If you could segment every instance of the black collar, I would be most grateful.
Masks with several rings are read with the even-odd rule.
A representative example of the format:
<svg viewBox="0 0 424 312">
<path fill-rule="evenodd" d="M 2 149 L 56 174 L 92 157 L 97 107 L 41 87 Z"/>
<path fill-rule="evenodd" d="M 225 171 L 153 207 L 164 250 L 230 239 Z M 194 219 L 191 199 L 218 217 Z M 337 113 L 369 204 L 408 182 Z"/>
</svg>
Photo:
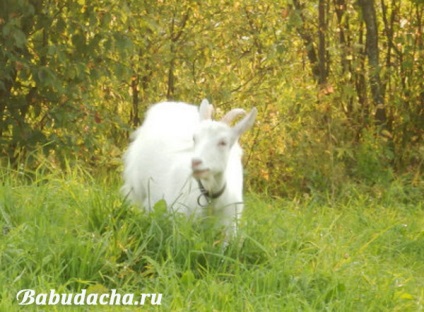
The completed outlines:
<svg viewBox="0 0 424 312">
<path fill-rule="evenodd" d="M 197 179 L 198 185 L 201 193 L 198 198 L 197 201 L 200 206 L 205 207 L 210 204 L 211 204 L 213 198 L 214 199 L 215 199 L 221 196 L 224 192 L 226 188 L 226 183 L 224 183 L 223 187 L 219 191 L 215 193 L 211 193 L 205 189 L 205 188 L 201 182 L 200 179 Z M 201 203 L 201 201 L 200 203 L 201 197 L 205 197 L 206 201 L 207 201 L 206 205 Z"/>
</svg>

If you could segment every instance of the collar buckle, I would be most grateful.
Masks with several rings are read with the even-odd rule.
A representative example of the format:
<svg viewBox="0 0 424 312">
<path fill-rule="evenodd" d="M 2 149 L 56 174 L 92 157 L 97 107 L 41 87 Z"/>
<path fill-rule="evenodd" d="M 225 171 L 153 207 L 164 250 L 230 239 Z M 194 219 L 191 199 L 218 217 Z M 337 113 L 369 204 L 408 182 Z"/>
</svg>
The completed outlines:
<svg viewBox="0 0 424 312">
<path fill-rule="evenodd" d="M 223 186 L 219 191 L 215 193 L 211 193 L 205 189 L 199 178 L 197 181 L 201 193 L 198 198 L 197 201 L 198 205 L 202 207 L 206 207 L 212 203 L 212 200 L 217 198 L 221 196 L 224 192 L 226 188 L 226 182 Z M 201 202 L 201 198 L 204 197 L 206 201 L 206 204 L 202 204 Z"/>
</svg>

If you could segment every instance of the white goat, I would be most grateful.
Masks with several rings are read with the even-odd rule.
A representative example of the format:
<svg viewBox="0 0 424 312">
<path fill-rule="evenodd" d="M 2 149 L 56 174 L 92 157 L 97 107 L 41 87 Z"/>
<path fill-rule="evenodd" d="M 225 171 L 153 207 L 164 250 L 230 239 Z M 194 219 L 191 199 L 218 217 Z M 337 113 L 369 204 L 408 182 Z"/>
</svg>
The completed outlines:
<svg viewBox="0 0 424 312">
<path fill-rule="evenodd" d="M 150 211 L 156 202 L 162 199 L 166 201 L 169 210 L 181 212 L 187 215 L 205 215 L 208 205 L 220 224 L 226 227 L 228 236 L 231 236 L 235 230 L 243 209 L 243 178 L 241 158 L 242 150 L 238 142 L 240 135 L 253 126 L 257 113 L 256 107 L 232 128 L 230 122 L 239 115 L 246 114 L 243 109 L 233 109 L 224 116 L 221 121 L 215 121 L 211 119 L 213 107 L 204 99 L 199 107 L 183 103 L 165 102 L 153 105 L 148 111 L 143 125 L 135 131 L 132 136 L 133 140 L 124 156 L 124 185 L 122 189 L 123 194 L 135 203 Z"/>
</svg>

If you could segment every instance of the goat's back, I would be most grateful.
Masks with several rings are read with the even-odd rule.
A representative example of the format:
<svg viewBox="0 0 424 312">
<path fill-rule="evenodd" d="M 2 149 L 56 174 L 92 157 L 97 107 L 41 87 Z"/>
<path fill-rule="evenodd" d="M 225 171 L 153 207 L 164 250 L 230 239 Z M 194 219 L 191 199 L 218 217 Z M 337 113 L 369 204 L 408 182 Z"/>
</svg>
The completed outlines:
<svg viewBox="0 0 424 312">
<path fill-rule="evenodd" d="M 141 204 L 146 209 L 150 210 L 154 203 L 161 199 L 168 200 L 177 197 L 178 183 L 183 187 L 183 183 L 190 177 L 190 154 L 192 147 L 193 132 L 199 123 L 198 107 L 189 104 L 173 102 L 164 102 L 152 106 L 148 111 L 142 126 L 135 131 L 132 136 L 132 141 L 124 157 L 124 179 L 125 183 L 122 190 L 132 201 Z"/>
<path fill-rule="evenodd" d="M 191 140 L 194 129 L 199 123 L 199 116 L 198 109 L 196 106 L 178 102 L 164 102 L 152 106 L 147 112 L 143 125 L 136 132 L 136 136 L 140 137 L 140 131 L 145 138 L 153 137 L 156 139 L 170 140 L 169 144 L 176 140 Z"/>
</svg>

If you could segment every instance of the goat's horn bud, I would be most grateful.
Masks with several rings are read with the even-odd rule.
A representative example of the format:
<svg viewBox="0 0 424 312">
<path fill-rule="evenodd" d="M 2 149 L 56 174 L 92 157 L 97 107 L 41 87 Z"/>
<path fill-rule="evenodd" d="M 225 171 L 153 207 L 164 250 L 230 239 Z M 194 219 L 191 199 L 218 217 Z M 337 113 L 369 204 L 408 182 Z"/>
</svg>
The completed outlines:
<svg viewBox="0 0 424 312">
<path fill-rule="evenodd" d="M 221 122 L 225 123 L 228 125 L 230 125 L 233 120 L 237 117 L 241 115 L 246 115 L 246 111 L 244 109 L 236 108 L 235 108 L 226 113 L 224 117 L 221 120 Z"/>
</svg>

